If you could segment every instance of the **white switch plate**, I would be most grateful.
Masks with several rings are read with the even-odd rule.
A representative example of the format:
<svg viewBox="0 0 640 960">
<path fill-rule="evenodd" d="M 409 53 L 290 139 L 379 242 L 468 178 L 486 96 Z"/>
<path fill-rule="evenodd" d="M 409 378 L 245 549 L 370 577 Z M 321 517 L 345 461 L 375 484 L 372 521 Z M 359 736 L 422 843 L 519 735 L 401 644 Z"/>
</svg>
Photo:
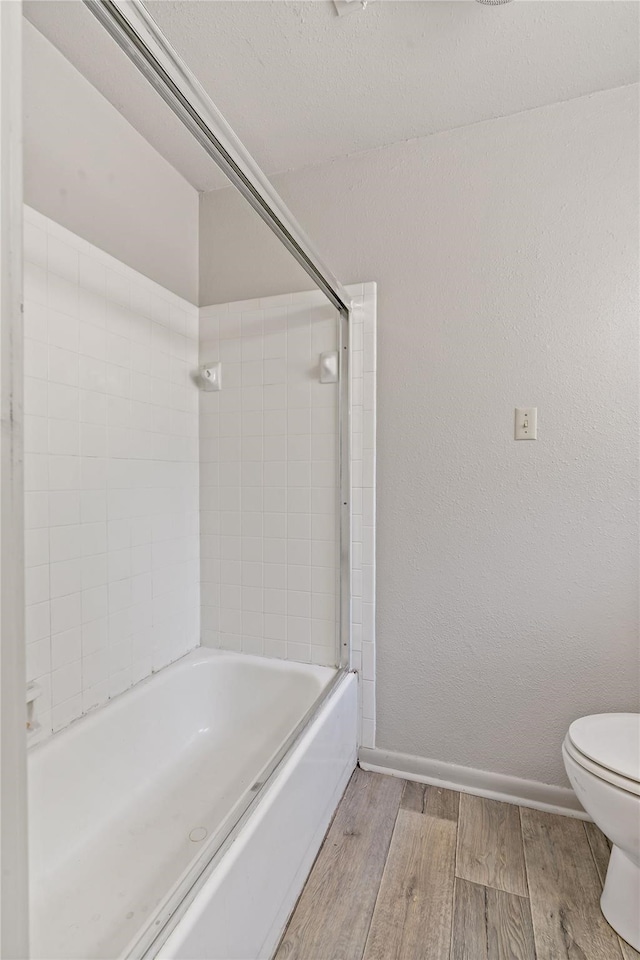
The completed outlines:
<svg viewBox="0 0 640 960">
<path fill-rule="evenodd" d="M 514 438 L 517 440 L 537 440 L 537 408 L 532 407 L 530 408 L 515 408 L 515 423 Z"/>
</svg>

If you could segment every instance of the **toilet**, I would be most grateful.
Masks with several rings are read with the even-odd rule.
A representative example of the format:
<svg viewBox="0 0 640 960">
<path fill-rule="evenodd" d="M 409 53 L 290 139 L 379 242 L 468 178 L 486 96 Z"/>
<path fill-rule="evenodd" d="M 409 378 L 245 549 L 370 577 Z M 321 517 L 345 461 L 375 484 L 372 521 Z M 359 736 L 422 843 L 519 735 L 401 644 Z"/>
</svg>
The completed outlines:
<svg viewBox="0 0 640 960">
<path fill-rule="evenodd" d="M 640 950 L 640 714 L 626 713 L 609 713 L 584 717 L 573 722 L 565 738 L 562 749 L 564 762 L 569 779 L 582 806 L 612 843 L 612 850 L 601 901 L 602 912 L 613 929 L 636 950 Z"/>
</svg>

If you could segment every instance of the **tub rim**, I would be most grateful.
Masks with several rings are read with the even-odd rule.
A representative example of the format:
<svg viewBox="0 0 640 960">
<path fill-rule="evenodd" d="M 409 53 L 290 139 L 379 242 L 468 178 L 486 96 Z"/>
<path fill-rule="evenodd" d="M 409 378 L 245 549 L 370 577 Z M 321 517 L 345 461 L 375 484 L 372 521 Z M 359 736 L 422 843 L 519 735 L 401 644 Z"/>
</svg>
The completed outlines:
<svg viewBox="0 0 640 960">
<path fill-rule="evenodd" d="M 173 662 L 162 667 L 105 702 L 92 708 L 62 728 L 41 739 L 27 744 L 27 758 L 36 757 L 51 746 L 72 739 L 80 733 L 92 728 L 104 715 L 104 711 L 108 709 L 122 711 L 133 697 L 139 696 L 150 684 L 154 684 L 176 672 L 186 672 L 211 661 L 250 662 L 264 669 L 276 669 L 281 665 L 286 665 L 284 672 L 289 673 L 311 674 L 321 681 L 321 677 L 316 671 L 328 671 L 335 672 L 338 668 L 265 657 L 220 649 L 201 647 L 195 647 Z"/>
</svg>

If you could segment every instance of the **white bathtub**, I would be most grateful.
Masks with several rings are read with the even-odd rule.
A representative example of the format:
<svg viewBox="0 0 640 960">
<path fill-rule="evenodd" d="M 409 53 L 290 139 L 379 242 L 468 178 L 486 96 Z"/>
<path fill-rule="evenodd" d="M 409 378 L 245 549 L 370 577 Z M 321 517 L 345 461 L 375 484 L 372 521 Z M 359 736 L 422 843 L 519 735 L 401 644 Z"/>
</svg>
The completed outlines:
<svg viewBox="0 0 640 960">
<path fill-rule="evenodd" d="M 109 958 L 158 954 L 163 937 L 151 944 L 173 915 L 171 935 L 162 955 L 195 957 L 199 948 L 205 958 L 265 956 L 296 897 L 310 848 L 319 829 L 324 829 L 355 760 L 355 681 L 347 676 L 334 689 L 292 753 L 280 765 L 244 817 L 234 842 L 207 867 L 217 848 L 260 787 L 280 750 L 337 674 L 332 669 L 200 649 L 29 751 L 31 932 L 32 958 Z M 291 804 L 285 793 L 294 774 L 303 848 L 298 850 L 280 879 L 281 865 L 271 864 L 275 885 L 283 890 L 263 912 L 262 928 L 253 931 L 250 945 L 245 930 L 221 929 L 221 923 L 209 924 L 224 897 L 224 917 L 231 918 L 234 909 L 221 881 L 254 834 L 254 852 L 242 868 L 257 876 L 262 866 L 252 861 L 264 845 L 256 825 L 269 814 L 270 804 Z M 303 796 L 307 780 L 313 791 L 312 764 L 328 761 L 329 782 L 324 812 Z M 246 903 L 238 918 L 247 928 Z M 310 819 L 304 808 L 316 809 Z"/>
</svg>

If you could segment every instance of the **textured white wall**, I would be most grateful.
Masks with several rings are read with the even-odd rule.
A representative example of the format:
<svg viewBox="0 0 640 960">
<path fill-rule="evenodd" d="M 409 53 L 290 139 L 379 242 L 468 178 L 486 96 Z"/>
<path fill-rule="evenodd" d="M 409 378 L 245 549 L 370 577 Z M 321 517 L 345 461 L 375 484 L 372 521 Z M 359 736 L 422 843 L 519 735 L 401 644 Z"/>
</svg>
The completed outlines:
<svg viewBox="0 0 640 960">
<path fill-rule="evenodd" d="M 275 186 L 343 281 L 378 281 L 378 654 L 378 747 L 565 786 L 559 745 L 570 720 L 584 713 L 638 708 L 637 348 L 638 276 L 637 85 L 609 91 L 274 177 Z M 295 290 L 296 278 L 282 270 L 247 236 L 243 248 L 217 246 L 219 274 L 226 277 L 219 299 L 260 295 L 260 284 Z M 515 443 L 512 438 L 514 405 L 538 405 L 539 441 Z M 201 221 L 216 215 L 216 194 L 201 202 Z M 250 283 L 238 294 L 246 262 L 252 264 Z"/>
<path fill-rule="evenodd" d="M 198 295 L 198 193 L 48 41 L 25 19 L 24 26 L 24 198 L 29 205 L 171 291 L 195 303 Z"/>
</svg>

